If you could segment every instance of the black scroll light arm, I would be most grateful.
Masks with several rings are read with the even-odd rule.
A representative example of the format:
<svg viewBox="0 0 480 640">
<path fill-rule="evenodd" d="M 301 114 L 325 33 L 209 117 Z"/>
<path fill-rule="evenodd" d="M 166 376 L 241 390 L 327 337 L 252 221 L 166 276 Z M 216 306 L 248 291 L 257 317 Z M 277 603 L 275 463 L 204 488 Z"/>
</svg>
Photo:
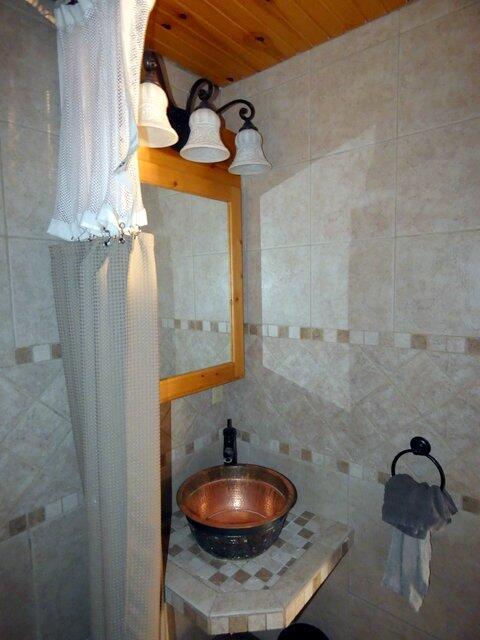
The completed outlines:
<svg viewBox="0 0 480 640">
<path fill-rule="evenodd" d="M 418 456 L 423 456 L 429 459 L 436 467 L 440 475 L 440 488 L 443 492 L 446 482 L 445 475 L 442 467 L 438 461 L 434 457 L 430 455 L 431 447 L 429 441 L 422 437 L 416 435 L 410 442 L 410 448 L 400 451 L 395 457 L 392 462 L 391 469 L 391 475 L 395 477 L 396 464 L 400 457 L 408 453 L 412 453 Z"/>
</svg>

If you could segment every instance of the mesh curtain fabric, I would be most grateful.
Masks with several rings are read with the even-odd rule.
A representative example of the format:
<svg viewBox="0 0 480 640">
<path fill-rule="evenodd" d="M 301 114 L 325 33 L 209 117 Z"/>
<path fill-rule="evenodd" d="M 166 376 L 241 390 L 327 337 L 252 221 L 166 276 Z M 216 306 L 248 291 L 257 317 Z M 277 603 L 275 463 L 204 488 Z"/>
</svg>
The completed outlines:
<svg viewBox="0 0 480 640">
<path fill-rule="evenodd" d="M 66 240 L 91 240 L 87 242 L 62 242 L 50 248 L 55 301 L 74 437 L 84 490 L 88 531 L 91 626 L 91 640 L 159 640 L 161 573 L 159 378 L 157 312 L 157 286 L 153 235 L 128 233 L 147 222 L 141 199 L 136 153 L 137 141 L 135 118 L 138 105 L 138 86 L 146 23 L 153 0 L 79 0 L 77 4 L 55 6 L 62 115 L 60 138 L 57 201 L 49 232 Z M 99 236 L 115 236 L 124 227 L 126 236 L 106 243 Z"/>
<path fill-rule="evenodd" d="M 156 640 L 158 636 L 161 570 L 160 481 L 160 447 L 158 379 L 157 286 L 152 235 L 143 233 L 138 238 L 128 238 L 124 244 L 114 241 L 107 248 L 101 239 L 88 243 L 64 243 L 50 247 L 55 299 L 73 430 L 84 488 L 88 528 L 92 640 Z"/>
<path fill-rule="evenodd" d="M 61 111 L 57 196 L 55 211 L 48 230 L 50 234 L 69 240 L 85 240 L 92 236 L 101 236 L 106 228 L 114 236 L 122 224 L 128 229 L 145 225 L 147 221 L 141 198 L 136 152 L 138 141 L 136 122 L 141 64 L 146 26 L 153 0 L 79 0 L 75 5 L 59 4 L 55 7 Z"/>
</svg>

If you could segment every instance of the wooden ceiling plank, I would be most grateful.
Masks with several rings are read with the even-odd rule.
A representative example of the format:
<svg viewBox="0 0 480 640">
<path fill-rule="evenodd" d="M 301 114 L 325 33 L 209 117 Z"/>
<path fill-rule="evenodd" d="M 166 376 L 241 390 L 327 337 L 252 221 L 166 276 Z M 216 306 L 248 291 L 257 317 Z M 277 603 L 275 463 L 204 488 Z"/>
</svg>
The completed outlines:
<svg viewBox="0 0 480 640">
<path fill-rule="evenodd" d="M 294 55 L 298 51 L 292 46 L 283 40 L 269 24 L 258 19 L 247 10 L 241 3 L 237 3 L 236 0 L 229 0 L 226 4 L 224 0 L 202 0 L 207 3 L 226 19 L 234 22 L 244 29 L 247 40 L 254 40 L 270 50 L 276 57 L 278 62 Z"/>
<path fill-rule="evenodd" d="M 146 48 L 153 49 L 161 55 L 170 59 L 176 62 L 180 65 L 194 73 L 202 77 L 206 76 L 205 70 L 205 66 L 199 63 L 197 59 L 193 58 L 182 50 L 168 44 L 163 40 L 160 41 L 148 34 L 145 42 Z M 216 71 L 211 70 L 208 76 L 215 84 L 221 86 L 224 76 L 223 70 L 220 75 Z M 185 105 L 178 105 L 183 107 Z"/>
<path fill-rule="evenodd" d="M 272 66 L 300 52 L 308 49 L 407 4 L 407 0 L 157 0 L 159 6 L 153 10 L 147 33 L 147 40 L 158 52 L 197 74 L 209 77 L 220 87 Z M 165 29 L 162 24 L 170 26 Z"/>
<path fill-rule="evenodd" d="M 356 28 L 360 26 L 366 22 L 366 18 L 352 0 L 322 0 L 322 4 L 341 21 L 344 27 L 344 30 L 348 30 Z"/>
<path fill-rule="evenodd" d="M 267 25 L 271 29 L 282 39 L 293 47 L 297 53 L 308 49 L 310 45 L 309 40 L 300 32 L 293 28 L 289 21 L 279 9 L 275 2 L 271 0 L 248 0 L 248 2 L 237 2 L 242 8 L 250 14 L 251 18 L 260 20 L 263 26 Z"/>
<path fill-rule="evenodd" d="M 308 17 L 325 30 L 329 37 L 335 37 L 345 33 L 345 28 L 343 24 L 336 15 L 332 14 L 319 0 L 294 0 Z"/>
<path fill-rule="evenodd" d="M 223 66 L 238 70 L 235 73 L 241 75 L 241 77 L 255 73 L 255 69 L 230 51 L 218 44 L 218 40 L 211 37 L 207 37 L 201 33 L 201 29 L 191 30 L 188 19 L 182 19 L 168 11 L 161 9 L 155 9 L 150 18 L 154 20 L 157 24 L 168 24 L 172 27 L 171 30 L 182 40 L 193 45 L 197 49 L 201 51 L 216 61 L 221 60 L 225 61 Z"/>
<path fill-rule="evenodd" d="M 382 16 L 386 14 L 386 9 L 380 0 L 355 0 L 355 2 L 358 6 L 363 15 L 370 21 Z"/>
<path fill-rule="evenodd" d="M 311 48 L 330 38 L 328 34 L 322 27 L 312 20 L 294 0 L 270 0 L 270 3 L 275 5 L 292 27 L 299 33 L 303 33 L 308 40 Z"/>
<path fill-rule="evenodd" d="M 179 51 L 195 60 L 204 70 L 208 71 L 207 77 L 210 77 L 212 73 L 221 78 L 224 85 L 227 81 L 226 78 L 232 75 L 234 69 L 233 65 L 225 64 L 222 59 L 215 60 L 214 58 L 197 48 L 197 44 L 183 40 L 178 35 L 173 28 L 170 30 L 163 29 L 159 24 L 154 22 L 149 30 L 149 35 L 162 45 L 164 43 L 173 49 Z"/>
<path fill-rule="evenodd" d="M 382 0 L 382 4 L 386 7 L 386 9 L 388 12 L 396 10 L 401 7 L 408 3 L 408 0 Z"/>
<path fill-rule="evenodd" d="M 225 20 L 225 17 L 204 1 L 200 2 L 192 0 L 159 0 L 168 5 L 174 4 L 179 10 L 184 12 L 191 17 L 195 16 L 198 22 L 208 31 L 212 31 L 220 37 L 229 41 L 230 45 L 253 66 L 259 71 L 275 64 L 278 62 L 277 56 L 274 54 L 261 43 L 252 38 L 248 39 L 248 34 L 239 26 L 230 20 Z"/>
<path fill-rule="evenodd" d="M 178 0 L 162 0 L 160 5 L 164 13 L 170 15 L 172 20 L 178 23 L 183 23 L 185 30 L 188 30 L 192 38 L 198 37 L 224 51 L 226 55 L 235 60 L 240 62 L 251 69 L 250 74 L 259 70 L 256 62 L 252 63 L 251 57 L 251 53 L 242 46 L 235 43 L 232 38 L 226 38 L 224 33 L 219 32 L 209 24 L 198 18 L 195 13 L 189 10 L 186 5 L 182 5 Z M 268 57 L 268 64 L 271 64 L 271 59 Z M 157 12 L 155 7 L 153 13 Z"/>
</svg>

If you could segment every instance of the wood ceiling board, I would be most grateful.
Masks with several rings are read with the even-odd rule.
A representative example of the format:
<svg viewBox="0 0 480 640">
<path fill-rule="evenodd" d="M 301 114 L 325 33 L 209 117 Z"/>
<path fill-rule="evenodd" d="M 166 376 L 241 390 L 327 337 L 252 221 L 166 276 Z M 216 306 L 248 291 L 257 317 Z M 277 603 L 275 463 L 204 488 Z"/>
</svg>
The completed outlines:
<svg viewBox="0 0 480 640">
<path fill-rule="evenodd" d="M 158 52 L 197 74 L 208 77 L 221 86 L 242 79 L 320 44 L 330 38 L 339 36 L 349 30 L 360 26 L 406 4 L 408 0 L 157 0 L 157 6 L 152 13 L 147 31 L 147 43 Z"/>
<path fill-rule="evenodd" d="M 321 26 L 325 30 L 329 37 L 335 37 L 340 35 L 345 32 L 344 26 L 335 14 L 332 14 L 328 8 L 319 0 L 295 0 L 295 1 L 312 21 Z"/>
<path fill-rule="evenodd" d="M 181 66 L 191 71 L 199 76 L 205 77 L 205 67 L 197 62 L 197 61 L 187 54 L 182 53 L 176 48 L 171 48 L 170 46 L 166 45 L 164 41 L 160 42 L 147 34 L 145 45 L 146 49 L 151 49 L 165 57 L 175 61 Z M 213 82 L 219 86 L 225 85 L 224 75 L 218 75 L 210 69 L 208 76 Z"/>
<path fill-rule="evenodd" d="M 405 5 L 410 0 L 382 0 L 383 5 L 386 7 L 387 11 L 393 11 Z"/>
<path fill-rule="evenodd" d="M 202 0 L 168 0 L 163 4 L 177 6 L 180 11 L 187 14 L 187 18 L 194 16 L 207 32 L 212 32 L 220 38 L 259 71 L 277 63 L 275 52 L 270 52 L 266 46 L 253 38 L 249 38 L 243 29 L 230 20 L 226 20 L 224 16 Z M 164 0 L 156 0 L 161 2 Z"/>
<path fill-rule="evenodd" d="M 387 11 L 381 0 L 355 0 L 359 8 L 368 21 L 373 20 L 385 14 Z"/>
<path fill-rule="evenodd" d="M 277 32 L 271 22 L 265 23 L 234 0 L 224 1 L 226 0 L 203 0 L 218 12 L 226 21 L 230 21 L 238 25 L 243 31 L 247 41 L 255 40 L 264 48 L 272 52 L 277 60 L 282 60 L 292 56 L 297 52 L 296 48 L 284 40 Z M 251 4 L 251 0 L 247 4 Z"/>
<path fill-rule="evenodd" d="M 302 33 L 309 43 L 309 49 L 328 39 L 329 36 L 325 30 L 308 16 L 300 6 L 296 4 L 294 0 L 270 0 L 270 5 L 276 8 L 285 18 L 288 22 L 297 32 Z"/>
<path fill-rule="evenodd" d="M 357 4 L 351 0 L 321 0 L 322 4 L 334 15 L 338 18 L 343 26 L 344 31 L 356 28 L 360 26 L 366 22 L 366 18 L 360 10 Z"/>
<path fill-rule="evenodd" d="M 183 59 L 190 61 L 190 68 L 196 67 L 195 70 L 199 75 L 204 75 L 200 72 L 205 69 L 209 69 L 208 77 L 223 84 L 227 83 L 225 74 L 225 70 L 230 68 L 224 65 L 223 62 L 219 62 L 210 56 L 205 54 L 197 48 L 193 42 L 190 43 L 182 41 L 173 30 L 166 30 L 156 24 L 148 33 L 147 42 L 154 41 L 154 50 L 171 58 L 171 52 L 181 52 Z"/>
<path fill-rule="evenodd" d="M 309 42 L 307 38 L 303 36 L 301 32 L 297 32 L 290 24 L 288 20 L 279 10 L 271 0 L 248 0 L 248 3 L 241 0 L 230 0 L 230 4 L 226 5 L 228 9 L 224 9 L 224 13 L 226 12 L 230 13 L 232 5 L 238 6 L 238 17 L 242 16 L 245 21 L 243 24 L 248 31 L 253 24 L 260 32 L 265 31 L 270 37 L 277 36 L 287 45 L 292 47 L 293 55 L 298 52 L 309 48 Z M 212 3 L 219 4 L 219 0 L 208 0 Z"/>
<path fill-rule="evenodd" d="M 215 62 L 222 60 L 222 67 L 235 69 L 243 76 L 249 75 L 255 73 L 256 69 L 245 62 L 226 47 L 222 45 L 221 41 L 209 35 L 198 24 L 196 29 L 187 18 L 183 19 L 168 10 L 164 10 L 162 2 L 162 9 L 155 9 L 152 18 L 156 24 L 168 24 L 172 27 L 168 32 L 176 35 L 179 41 L 184 42 L 187 46 L 192 46 L 203 55 L 204 54 Z"/>
</svg>

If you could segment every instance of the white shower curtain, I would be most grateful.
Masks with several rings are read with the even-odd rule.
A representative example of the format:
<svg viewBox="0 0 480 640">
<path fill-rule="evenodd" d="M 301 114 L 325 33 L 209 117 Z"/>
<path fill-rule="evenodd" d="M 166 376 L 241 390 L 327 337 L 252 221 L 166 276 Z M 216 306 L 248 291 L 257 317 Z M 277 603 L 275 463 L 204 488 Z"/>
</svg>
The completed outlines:
<svg viewBox="0 0 480 640">
<path fill-rule="evenodd" d="M 141 198 L 136 153 L 137 141 L 135 118 L 137 110 L 140 67 L 147 19 L 153 0 L 79 0 L 77 4 L 56 6 L 57 35 L 62 116 L 60 138 L 57 203 L 48 232 L 69 241 L 50 247 L 55 301 L 74 437 L 84 489 L 88 529 L 91 630 L 91 640 L 159 640 L 161 576 L 159 378 L 157 320 L 157 296 L 153 236 L 135 231 L 147 221 Z"/>
<path fill-rule="evenodd" d="M 107 246 L 101 241 L 58 244 L 50 248 L 56 308 L 73 430 L 84 488 L 88 528 L 91 623 L 93 640 L 158 640 L 161 570 L 160 484 L 160 447 L 158 373 L 157 293 L 153 235 L 143 233 L 136 237 L 128 237 L 123 244 L 116 239 Z"/>
<path fill-rule="evenodd" d="M 105 229 L 114 236 L 122 225 L 127 229 L 145 226 L 147 221 L 141 198 L 136 151 L 138 142 L 136 122 L 141 64 L 147 20 L 154 0 L 79 0 L 75 5 L 60 4 L 55 8 L 61 107 L 61 117 L 56 208 L 48 230 L 50 234 L 69 240 L 86 240 L 92 236 L 102 236 Z"/>
</svg>

